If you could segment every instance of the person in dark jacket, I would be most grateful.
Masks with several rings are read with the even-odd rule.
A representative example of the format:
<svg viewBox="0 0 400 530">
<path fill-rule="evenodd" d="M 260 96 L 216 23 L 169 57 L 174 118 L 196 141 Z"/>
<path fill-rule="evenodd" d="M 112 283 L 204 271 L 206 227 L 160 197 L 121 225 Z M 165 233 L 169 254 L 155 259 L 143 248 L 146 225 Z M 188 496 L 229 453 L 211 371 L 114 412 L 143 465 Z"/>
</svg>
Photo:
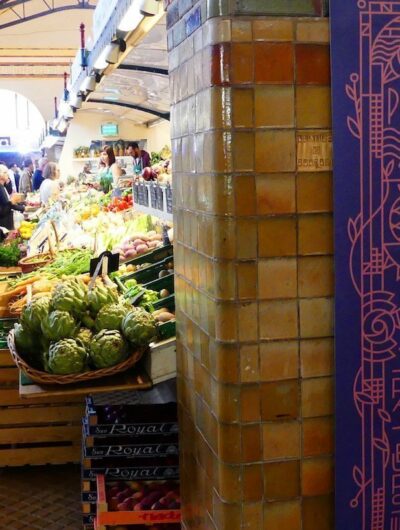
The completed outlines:
<svg viewBox="0 0 400 530">
<path fill-rule="evenodd" d="M 33 191 L 37 191 L 39 190 L 41 185 L 44 180 L 43 173 L 44 169 L 48 163 L 48 159 L 44 157 L 39 160 L 38 167 L 35 171 L 33 175 L 32 183 L 33 185 Z"/>
<path fill-rule="evenodd" d="M 14 225 L 13 212 L 18 211 L 23 212 L 25 208 L 24 205 L 18 203 L 19 198 L 18 195 L 14 194 L 10 196 L 6 188 L 7 181 L 9 181 L 8 168 L 4 165 L 0 165 L 0 227 L 3 227 L 9 230 L 14 230 Z"/>
<path fill-rule="evenodd" d="M 151 167 L 150 156 L 148 152 L 143 149 L 140 149 L 138 142 L 133 142 L 128 145 L 127 150 L 127 155 L 133 157 L 134 167 L 134 173 L 141 173 L 143 169 L 147 167 Z"/>
</svg>

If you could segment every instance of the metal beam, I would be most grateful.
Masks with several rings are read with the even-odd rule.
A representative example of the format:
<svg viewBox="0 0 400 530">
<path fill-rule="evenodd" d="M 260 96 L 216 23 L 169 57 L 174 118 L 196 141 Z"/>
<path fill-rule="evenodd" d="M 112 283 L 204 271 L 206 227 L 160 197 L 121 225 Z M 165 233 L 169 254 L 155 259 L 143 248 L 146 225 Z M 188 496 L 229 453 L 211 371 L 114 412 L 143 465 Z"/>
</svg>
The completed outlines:
<svg viewBox="0 0 400 530">
<path fill-rule="evenodd" d="M 151 67 L 138 65 L 126 64 L 122 64 L 117 68 L 123 70 L 140 71 L 148 73 L 153 73 L 161 75 L 168 76 L 169 74 L 168 70 L 166 69 L 155 67 Z"/>
<path fill-rule="evenodd" d="M 116 106 L 128 108 L 136 110 L 162 118 L 169 121 L 170 119 L 170 112 L 165 113 L 138 105 L 120 102 L 109 101 L 101 99 L 91 99 L 87 101 L 90 103 L 98 103 L 106 105 Z"/>
</svg>

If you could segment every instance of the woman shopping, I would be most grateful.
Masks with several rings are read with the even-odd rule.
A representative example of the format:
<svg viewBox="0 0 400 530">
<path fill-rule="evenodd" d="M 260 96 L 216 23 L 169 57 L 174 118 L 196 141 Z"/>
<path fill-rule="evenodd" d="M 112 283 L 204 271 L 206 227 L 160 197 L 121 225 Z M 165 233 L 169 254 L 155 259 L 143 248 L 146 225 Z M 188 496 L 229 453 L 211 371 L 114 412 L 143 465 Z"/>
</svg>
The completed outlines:
<svg viewBox="0 0 400 530">
<path fill-rule="evenodd" d="M 50 162 L 45 166 L 43 173 L 43 181 L 40 186 L 40 200 L 42 205 L 48 205 L 50 201 L 55 201 L 59 198 L 60 192 L 59 176 L 60 176 L 58 167 L 56 163 Z"/>
<path fill-rule="evenodd" d="M 14 211 L 24 212 L 25 208 L 24 205 L 19 202 L 21 198 L 19 194 L 14 194 L 10 195 L 6 189 L 6 185 L 9 179 L 8 168 L 4 165 L 0 165 L 0 230 L 2 227 L 12 231 L 14 228 Z"/>
<path fill-rule="evenodd" d="M 113 148 L 110 146 L 105 146 L 101 154 L 101 160 L 104 164 L 104 169 L 99 173 L 100 185 L 101 189 L 107 194 L 111 189 L 114 189 L 114 194 L 118 196 L 119 184 L 119 180 L 122 175 L 121 169 L 116 162 L 116 160 Z"/>
</svg>

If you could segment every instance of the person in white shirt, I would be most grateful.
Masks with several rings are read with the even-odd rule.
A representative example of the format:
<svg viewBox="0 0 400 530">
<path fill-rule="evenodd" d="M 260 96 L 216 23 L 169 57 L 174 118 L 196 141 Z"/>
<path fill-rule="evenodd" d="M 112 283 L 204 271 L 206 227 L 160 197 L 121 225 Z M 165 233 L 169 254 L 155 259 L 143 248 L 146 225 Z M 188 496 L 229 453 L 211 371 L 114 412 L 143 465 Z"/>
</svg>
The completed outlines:
<svg viewBox="0 0 400 530">
<path fill-rule="evenodd" d="M 43 177 L 44 179 L 40 187 L 40 200 L 43 205 L 48 205 L 49 201 L 54 201 L 58 199 L 60 194 L 60 190 L 59 179 L 60 175 L 58 167 L 56 163 L 50 162 L 45 166 L 43 173 Z"/>
</svg>

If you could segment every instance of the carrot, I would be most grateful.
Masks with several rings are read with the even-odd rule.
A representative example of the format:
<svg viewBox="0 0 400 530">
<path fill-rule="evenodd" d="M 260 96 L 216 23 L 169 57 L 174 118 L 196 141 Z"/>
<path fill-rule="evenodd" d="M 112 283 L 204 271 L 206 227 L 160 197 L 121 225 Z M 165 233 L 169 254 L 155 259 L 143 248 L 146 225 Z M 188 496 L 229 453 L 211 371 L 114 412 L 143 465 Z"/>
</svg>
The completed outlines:
<svg viewBox="0 0 400 530">
<path fill-rule="evenodd" d="M 33 283 L 42 279 L 43 279 L 43 277 L 38 275 L 34 276 L 33 276 L 22 281 L 17 283 L 15 288 L 17 288 L 32 284 Z"/>
<path fill-rule="evenodd" d="M 18 295 L 26 292 L 26 285 L 22 285 L 15 288 L 11 291 L 6 291 L 8 292 L 3 293 L 3 297 L 5 297 L 9 298 L 14 296 L 18 296 Z"/>
</svg>

